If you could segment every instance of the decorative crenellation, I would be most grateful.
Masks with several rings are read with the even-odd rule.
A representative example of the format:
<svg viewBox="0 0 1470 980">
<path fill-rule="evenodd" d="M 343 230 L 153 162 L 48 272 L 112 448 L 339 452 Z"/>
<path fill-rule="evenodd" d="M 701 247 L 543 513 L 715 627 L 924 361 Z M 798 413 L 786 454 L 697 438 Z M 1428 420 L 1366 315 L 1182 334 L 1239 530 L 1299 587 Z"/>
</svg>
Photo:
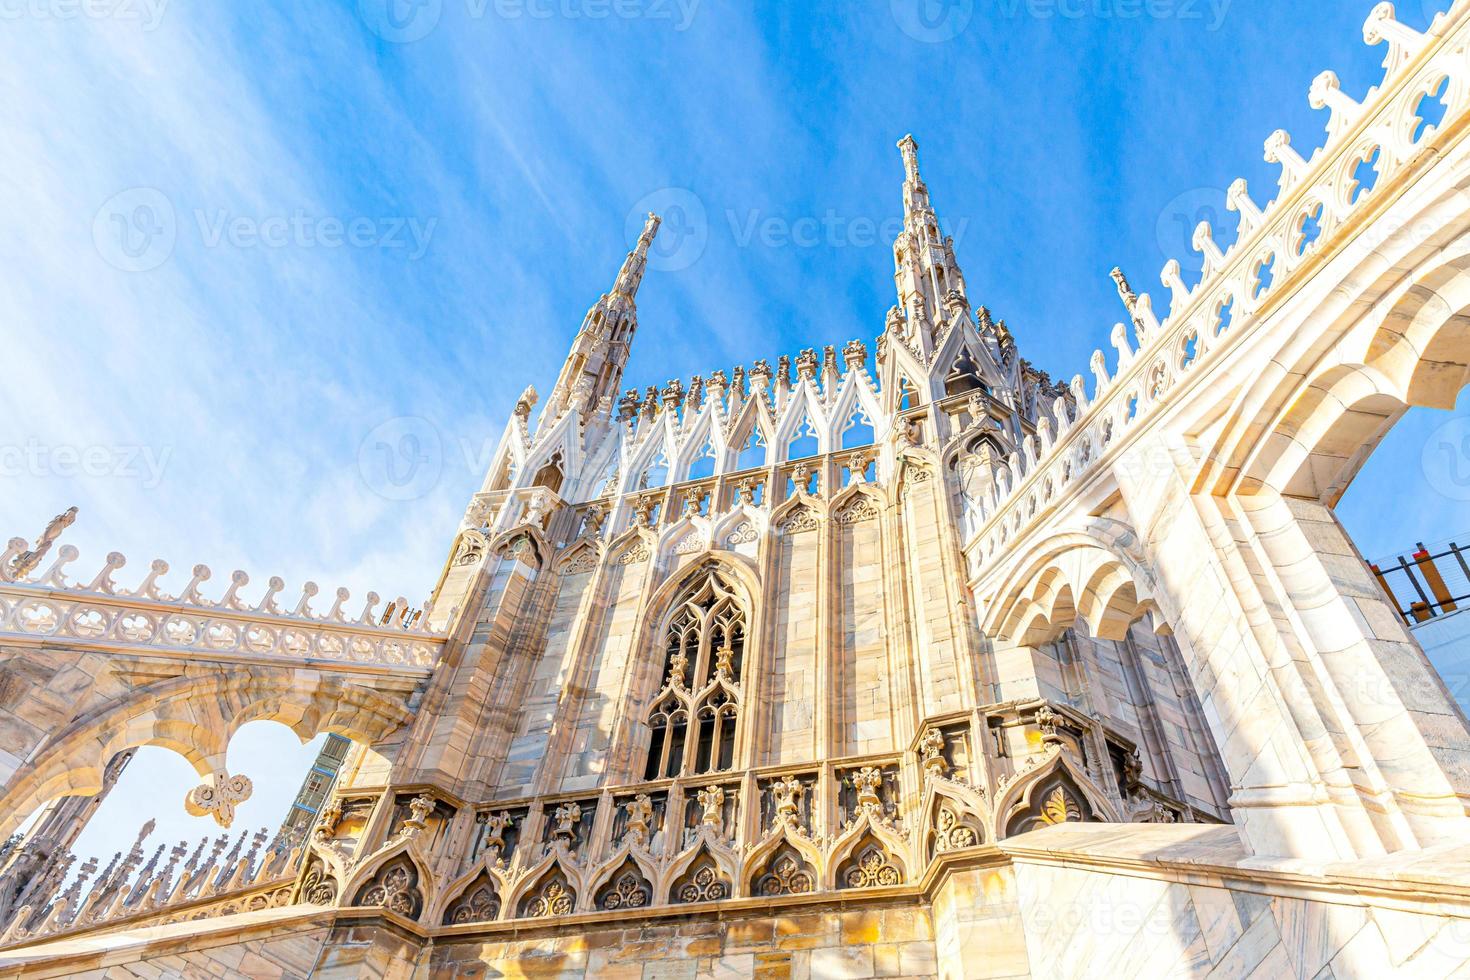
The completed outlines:
<svg viewBox="0 0 1470 980">
<path fill-rule="evenodd" d="M 167 845 L 160 843 L 144 863 L 145 842 L 155 829 L 152 819 L 143 825 L 128 853 L 117 853 L 99 875 L 97 859 L 89 858 L 72 872 L 77 856 L 61 850 L 40 857 L 35 844 L 21 845 L 6 859 L 0 872 L 0 946 L 14 946 L 61 934 L 128 924 L 155 924 L 204 918 L 289 904 L 303 851 L 302 843 L 278 836 L 267 846 L 268 831 L 242 832 L 231 842 L 230 835 L 219 835 L 205 852 L 208 839 L 201 839 L 191 852 L 186 841 L 167 849 L 167 860 L 162 860 Z"/>
<path fill-rule="evenodd" d="M 24 572 L 28 564 L 14 559 L 37 552 L 15 537 L 0 556 L 0 632 L 23 637 L 63 638 L 82 646 L 154 648 L 224 657 L 256 657 L 335 661 L 379 667 L 429 668 L 436 662 L 444 634 L 430 631 L 431 603 L 414 610 L 402 596 L 378 612 L 379 595 L 370 592 L 360 615 L 350 619 L 345 610 L 350 594 L 344 587 L 336 590 L 335 601 L 325 613 L 317 614 L 310 604 L 319 591 L 316 583 L 306 582 L 299 598 L 289 610 L 276 602 L 285 585 L 279 577 L 272 577 L 262 598 L 252 603 L 241 595 L 250 578 L 244 571 L 235 571 L 225 592 L 215 601 L 202 594 L 200 586 L 212 576 L 207 565 L 195 565 L 190 580 L 179 595 L 165 594 L 160 584 L 170 565 L 155 559 L 142 581 L 131 590 L 118 584 L 113 577 L 127 562 L 117 551 L 109 554 L 102 568 L 87 581 L 69 579 L 65 569 L 80 556 L 75 546 L 61 545 L 53 562 L 40 573 Z"/>
<path fill-rule="evenodd" d="M 1139 421 L 1156 410 L 1196 368 L 1259 326 L 1273 298 L 1296 273 L 1314 267 L 1319 251 L 1349 240 L 1339 230 L 1378 207 L 1376 192 L 1438 150 L 1437 144 L 1470 107 L 1470 19 L 1440 15 L 1425 34 L 1396 21 L 1392 3 L 1379 3 L 1363 26 L 1365 43 L 1387 45 L 1384 78 L 1360 104 L 1341 92 L 1336 74 L 1325 72 L 1311 84 L 1310 103 L 1329 112 L 1325 144 L 1306 158 L 1295 150 L 1286 131 L 1276 130 L 1265 142 L 1265 160 L 1281 165 L 1277 196 L 1263 208 L 1254 202 L 1243 179 L 1232 183 L 1224 203 L 1240 215 L 1239 237 L 1226 250 L 1219 247 L 1207 222 L 1200 223 L 1192 240 L 1204 263 L 1201 281 L 1192 289 L 1184 283 L 1179 261 L 1169 260 L 1160 277 L 1171 298 L 1168 315 L 1159 321 L 1147 293 L 1135 295 L 1120 271 L 1115 278 L 1133 329 L 1119 322 L 1112 330 L 1113 367 L 1101 350 L 1091 356 L 1092 392 L 1080 374 L 1069 383 L 1076 414 L 1062 412 L 995 467 L 996 480 L 982 499 L 970 503 L 979 512 L 978 545 L 971 548 L 972 573 L 1000 557 L 1007 542 L 1049 507 L 1066 486 L 1083 482 Z M 1421 100 L 1432 99 L 1443 82 L 1445 115 L 1437 127 L 1420 116 Z"/>
</svg>

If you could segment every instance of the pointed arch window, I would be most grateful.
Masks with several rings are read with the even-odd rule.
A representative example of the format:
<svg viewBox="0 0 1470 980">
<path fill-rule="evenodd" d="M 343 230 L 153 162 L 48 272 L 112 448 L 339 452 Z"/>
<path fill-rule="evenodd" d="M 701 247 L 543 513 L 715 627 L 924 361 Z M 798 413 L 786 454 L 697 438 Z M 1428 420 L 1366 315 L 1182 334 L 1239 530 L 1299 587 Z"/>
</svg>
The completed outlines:
<svg viewBox="0 0 1470 980">
<path fill-rule="evenodd" d="M 685 590 L 673 608 L 662 635 L 662 685 L 645 718 L 652 732 L 644 778 L 655 779 L 728 770 L 733 764 L 739 715 L 748 616 L 734 589 L 717 567 L 707 567 Z"/>
</svg>

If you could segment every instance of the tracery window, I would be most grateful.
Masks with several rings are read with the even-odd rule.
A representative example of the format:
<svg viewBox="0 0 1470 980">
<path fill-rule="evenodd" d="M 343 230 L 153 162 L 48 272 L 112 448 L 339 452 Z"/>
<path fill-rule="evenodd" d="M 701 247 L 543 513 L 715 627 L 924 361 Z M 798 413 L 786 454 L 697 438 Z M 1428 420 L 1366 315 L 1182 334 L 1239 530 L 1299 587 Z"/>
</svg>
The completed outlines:
<svg viewBox="0 0 1470 980">
<path fill-rule="evenodd" d="M 716 567 L 707 567 L 675 603 L 662 637 L 664 656 L 661 687 L 645 718 L 653 733 L 645 769 L 646 780 L 727 770 L 733 765 L 747 624 L 746 613 L 735 592 Z"/>
</svg>

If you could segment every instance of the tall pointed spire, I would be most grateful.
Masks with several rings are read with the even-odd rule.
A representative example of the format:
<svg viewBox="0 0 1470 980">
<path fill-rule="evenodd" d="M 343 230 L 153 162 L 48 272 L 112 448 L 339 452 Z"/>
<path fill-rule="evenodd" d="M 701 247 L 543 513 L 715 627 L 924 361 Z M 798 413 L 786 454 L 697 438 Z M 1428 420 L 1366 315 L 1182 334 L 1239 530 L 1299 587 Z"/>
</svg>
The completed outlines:
<svg viewBox="0 0 1470 980">
<path fill-rule="evenodd" d="M 553 421 L 570 409 L 578 411 L 585 421 L 604 407 L 610 407 L 619 385 L 637 326 L 635 298 L 646 270 L 648 253 L 660 224 L 659 216 L 649 213 L 637 242 L 623 262 L 611 291 L 602 295 L 586 314 L 541 418 L 543 424 Z"/>
<path fill-rule="evenodd" d="M 621 268 L 613 291 L 629 303 L 633 302 L 645 272 L 648 252 L 660 226 L 661 220 L 659 216 L 651 212 L 647 216 L 643 230 L 633 251 L 628 254 Z"/>
<path fill-rule="evenodd" d="M 941 235 L 938 220 L 930 202 L 928 190 L 920 175 L 917 144 L 911 134 L 898 142 L 905 168 L 904 199 L 904 227 L 894 243 L 895 277 L 898 305 L 903 314 L 904 340 L 927 355 L 935 346 L 941 325 L 956 315 L 956 297 L 968 316 L 964 279 L 954 256 L 952 239 Z"/>
</svg>

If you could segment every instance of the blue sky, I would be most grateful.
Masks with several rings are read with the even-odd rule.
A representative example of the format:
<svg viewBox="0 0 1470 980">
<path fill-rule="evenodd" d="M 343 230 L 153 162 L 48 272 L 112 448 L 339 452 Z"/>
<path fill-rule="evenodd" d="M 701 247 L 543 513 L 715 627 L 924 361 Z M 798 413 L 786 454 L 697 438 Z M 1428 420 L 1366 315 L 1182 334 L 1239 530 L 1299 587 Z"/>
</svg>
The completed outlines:
<svg viewBox="0 0 1470 980">
<path fill-rule="evenodd" d="M 650 205 L 670 220 L 640 298 L 640 328 L 627 380 L 641 385 L 878 333 L 892 297 L 890 234 L 901 207 L 898 138 L 912 131 L 940 218 L 955 239 L 972 298 L 1008 321 L 1025 356 L 1061 377 L 1081 371 L 1121 313 L 1107 270 L 1116 264 L 1158 297 L 1157 272 L 1169 256 L 1189 264 L 1188 231 L 1213 211 L 1218 240 L 1234 234 L 1223 188 L 1244 175 L 1263 204 L 1277 171 L 1261 159 L 1264 136 L 1285 127 L 1304 154 L 1319 143 L 1326 115 L 1307 106 L 1310 79 L 1329 66 L 1356 97 L 1378 78 L 1382 52 L 1361 42 L 1367 0 L 1287 4 L 1258 0 L 812 0 L 800 3 L 697 0 L 417 0 L 246 3 L 101 0 L 84 16 L 64 0 L 25 0 L 1 9 L 0 253 L 8 270 L 0 301 L 7 359 L 0 394 L 0 528 L 29 538 L 68 504 L 82 509 L 68 536 L 90 572 L 111 549 L 131 558 L 119 581 L 132 586 L 155 556 L 169 559 L 178 588 L 195 562 L 211 565 L 217 591 L 234 567 L 289 583 L 423 597 L 514 401 L 527 382 L 547 391 L 585 308 L 608 286 Z M 1449 412 L 1409 417 L 1370 463 L 1339 512 L 1371 557 L 1470 529 L 1470 517 L 1432 448 Z M 402 435 L 417 437 L 427 461 L 405 485 L 385 468 Z M 185 767 L 127 802 L 162 799 L 170 821 L 192 776 Z M 1398 16 L 1421 29 L 1449 0 L 1409 0 Z M 271 762 L 293 789 L 310 749 L 287 762 L 276 747 Z"/>
</svg>

